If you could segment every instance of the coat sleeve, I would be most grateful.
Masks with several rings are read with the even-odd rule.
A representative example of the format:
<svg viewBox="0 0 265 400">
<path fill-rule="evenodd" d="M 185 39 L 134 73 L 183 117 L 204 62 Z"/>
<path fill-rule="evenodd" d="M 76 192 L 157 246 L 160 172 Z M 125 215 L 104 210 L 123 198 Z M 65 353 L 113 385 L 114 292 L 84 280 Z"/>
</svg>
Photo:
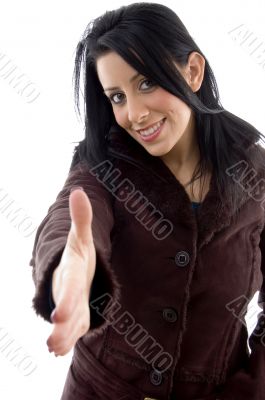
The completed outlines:
<svg viewBox="0 0 265 400">
<path fill-rule="evenodd" d="M 72 186 L 82 186 L 89 198 L 91 203 L 93 212 L 92 227 L 93 238 L 96 251 L 96 269 L 89 300 L 93 300 L 106 293 L 112 301 L 118 301 L 120 296 L 120 287 L 117 279 L 111 267 L 111 234 L 114 224 L 114 219 L 112 205 L 112 195 L 102 184 L 96 177 L 91 174 L 88 165 L 83 162 L 78 162 L 69 172 L 66 180 L 54 203 L 48 209 L 47 214 L 38 227 L 36 234 L 32 252 L 32 256 L 29 264 L 32 268 L 32 276 L 35 287 L 35 295 L 32 301 L 35 312 L 40 315 L 47 321 L 51 323 L 50 315 L 54 305 L 51 295 L 51 282 L 53 271 L 59 264 L 67 239 L 71 224 L 69 205 L 69 197 Z M 108 314 L 106 312 L 103 317 L 93 309 L 90 309 L 91 316 L 90 331 L 98 332 L 106 326 Z"/>
<path fill-rule="evenodd" d="M 265 399 L 265 229 L 263 229 L 259 245 L 261 252 L 261 269 L 263 277 L 263 282 L 259 292 L 258 305 L 264 309 L 258 315 L 258 320 L 255 328 L 249 338 L 249 345 L 251 352 L 248 362 L 247 367 L 239 370 L 230 377 L 229 377 L 224 386 L 224 388 L 218 399 L 223 400 L 261 400 Z"/>
</svg>

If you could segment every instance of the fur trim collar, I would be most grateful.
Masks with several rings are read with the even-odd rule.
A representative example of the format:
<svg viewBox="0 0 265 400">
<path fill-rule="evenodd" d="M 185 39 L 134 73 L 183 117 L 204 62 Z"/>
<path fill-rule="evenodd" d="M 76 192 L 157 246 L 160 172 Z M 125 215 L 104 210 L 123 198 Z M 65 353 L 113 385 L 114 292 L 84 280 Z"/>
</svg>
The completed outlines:
<svg viewBox="0 0 265 400">
<path fill-rule="evenodd" d="M 240 209 L 252 199 L 246 192 L 242 197 L 241 202 L 237 210 L 236 216 L 233 212 L 231 205 L 227 199 L 222 200 L 219 194 L 214 173 L 212 176 L 209 190 L 205 198 L 197 210 L 197 219 L 192 208 L 190 199 L 183 186 L 176 178 L 171 171 L 160 158 L 151 155 L 131 137 L 121 132 L 114 128 L 110 130 L 108 138 L 109 142 L 109 155 L 114 158 L 115 165 L 122 173 L 121 177 L 129 179 L 134 184 L 136 189 L 142 192 L 152 204 L 154 204 L 164 217 L 170 220 L 174 226 L 180 224 L 192 231 L 192 235 L 197 236 L 197 245 L 199 249 L 210 241 L 215 234 L 231 224 L 233 217 L 237 216 Z"/>
</svg>

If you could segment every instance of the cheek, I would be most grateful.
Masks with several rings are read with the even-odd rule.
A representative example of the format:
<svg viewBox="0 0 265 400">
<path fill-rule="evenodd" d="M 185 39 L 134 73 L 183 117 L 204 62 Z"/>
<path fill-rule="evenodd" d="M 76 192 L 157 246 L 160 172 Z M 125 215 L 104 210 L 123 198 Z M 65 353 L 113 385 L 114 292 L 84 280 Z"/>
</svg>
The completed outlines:
<svg viewBox="0 0 265 400">
<path fill-rule="evenodd" d="M 191 113 L 191 109 L 183 102 L 179 99 L 175 99 L 175 101 L 173 102 L 171 102 L 170 109 L 170 114 L 171 114 L 173 119 L 178 121 L 182 121 L 185 122 L 185 121 L 190 119 Z"/>
<path fill-rule="evenodd" d="M 187 114 L 190 110 L 188 106 L 180 99 L 172 94 L 168 92 L 163 89 L 160 89 L 157 93 L 158 97 L 156 99 L 157 105 L 159 105 L 161 110 L 162 110 L 169 114 L 172 118 L 173 119 L 178 119 L 178 120 L 182 117 L 187 115 Z"/>
<path fill-rule="evenodd" d="M 114 116 L 116 121 L 120 126 L 125 127 L 126 125 L 126 120 L 125 113 L 118 109 L 113 109 Z"/>
</svg>

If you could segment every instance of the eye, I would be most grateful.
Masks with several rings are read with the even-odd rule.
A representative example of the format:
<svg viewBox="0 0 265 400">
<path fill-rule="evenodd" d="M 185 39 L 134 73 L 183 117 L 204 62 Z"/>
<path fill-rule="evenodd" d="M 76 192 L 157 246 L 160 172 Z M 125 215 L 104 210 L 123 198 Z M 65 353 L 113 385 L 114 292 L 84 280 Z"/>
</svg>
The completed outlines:
<svg viewBox="0 0 265 400">
<path fill-rule="evenodd" d="M 110 96 L 109 95 L 109 99 L 112 103 L 116 104 L 120 104 L 119 98 L 119 96 L 123 96 L 123 94 L 121 93 L 116 93 L 114 94 Z M 116 96 L 118 97 L 118 101 L 114 100 L 115 96 Z"/>
<path fill-rule="evenodd" d="M 141 83 L 141 84 L 147 82 L 149 82 L 149 85 L 147 85 L 148 87 L 149 88 L 154 86 L 154 82 L 152 80 L 148 79 L 144 79 Z M 151 85 L 150 83 L 151 81 Z"/>
<path fill-rule="evenodd" d="M 124 95 L 123 93 L 118 92 L 113 94 L 108 97 L 111 102 L 116 105 L 117 105 L 121 104 L 122 100 L 122 99 Z M 145 91 L 151 88 L 155 85 L 153 81 L 149 79 L 144 79 L 144 80 L 140 82 L 140 87 L 142 87 L 142 83 L 143 84 L 147 82 L 147 89 L 142 89 Z M 115 96 L 117 96 L 116 101 L 115 98 L 114 100 Z M 119 97 L 120 95 L 120 99 L 119 101 Z"/>
</svg>

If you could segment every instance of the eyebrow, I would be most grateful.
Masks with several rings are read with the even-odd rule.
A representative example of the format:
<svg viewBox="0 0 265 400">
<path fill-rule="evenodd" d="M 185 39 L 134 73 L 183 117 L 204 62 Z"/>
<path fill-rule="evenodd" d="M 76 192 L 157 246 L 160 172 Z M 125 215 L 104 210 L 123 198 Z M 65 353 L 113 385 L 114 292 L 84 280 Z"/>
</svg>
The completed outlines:
<svg viewBox="0 0 265 400">
<path fill-rule="evenodd" d="M 133 76 L 131 77 L 129 81 L 130 83 L 132 82 L 140 76 L 141 75 L 139 72 L 137 73 Z M 112 87 L 104 89 L 104 92 L 112 90 L 117 90 L 121 88 L 118 87 Z"/>
</svg>

